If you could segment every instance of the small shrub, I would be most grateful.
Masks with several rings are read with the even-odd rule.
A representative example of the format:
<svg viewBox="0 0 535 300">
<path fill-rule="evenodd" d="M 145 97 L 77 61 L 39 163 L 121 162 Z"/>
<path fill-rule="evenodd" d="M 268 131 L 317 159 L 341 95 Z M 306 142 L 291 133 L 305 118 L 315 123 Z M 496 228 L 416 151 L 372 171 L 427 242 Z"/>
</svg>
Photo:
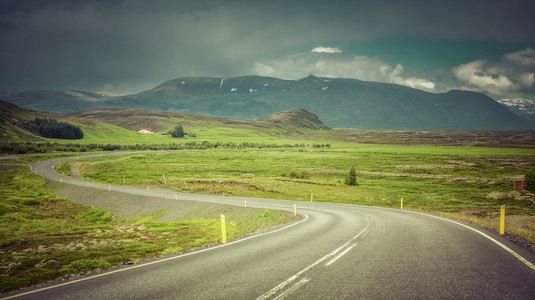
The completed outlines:
<svg viewBox="0 0 535 300">
<path fill-rule="evenodd" d="M 37 199 L 28 199 L 30 200 L 25 200 L 23 201 L 23 205 L 30 206 L 37 206 L 41 204 L 41 201 Z"/>
<path fill-rule="evenodd" d="M 77 260 L 72 262 L 67 265 L 63 266 L 60 270 L 61 273 L 66 274 L 73 274 L 96 269 L 102 269 L 111 267 L 110 263 L 104 260 L 100 259 L 83 259 Z"/>
<path fill-rule="evenodd" d="M 350 171 L 349 172 L 346 177 L 345 184 L 346 185 L 353 186 L 357 186 L 358 184 L 356 177 L 357 177 L 356 172 L 354 167 L 351 167 Z"/>
<path fill-rule="evenodd" d="M 282 175 L 285 177 L 293 178 L 298 179 L 308 179 L 310 178 L 310 174 L 309 173 L 305 171 L 301 172 L 291 171 L 288 175 L 284 174 Z"/>
<path fill-rule="evenodd" d="M 535 171 L 531 170 L 533 171 L 528 171 L 525 175 L 523 186 L 524 186 L 525 190 L 530 191 L 535 191 Z"/>
</svg>

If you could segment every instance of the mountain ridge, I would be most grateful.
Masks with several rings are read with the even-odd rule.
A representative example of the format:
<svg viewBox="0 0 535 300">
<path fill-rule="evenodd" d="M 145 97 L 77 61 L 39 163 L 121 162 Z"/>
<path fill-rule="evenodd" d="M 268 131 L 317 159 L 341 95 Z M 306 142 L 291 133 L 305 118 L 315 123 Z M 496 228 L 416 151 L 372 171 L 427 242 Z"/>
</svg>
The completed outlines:
<svg viewBox="0 0 535 300">
<path fill-rule="evenodd" d="M 386 129 L 474 130 L 526 130 L 535 129 L 535 124 L 516 114 L 484 94 L 466 91 L 452 91 L 435 94 L 399 85 L 340 78 L 326 78 L 311 76 L 297 80 L 289 80 L 259 76 L 241 76 L 228 78 L 210 77 L 181 77 L 168 80 L 153 88 L 136 94 L 113 97 L 108 97 L 96 94 L 72 95 L 70 102 L 62 107 L 61 100 L 57 100 L 54 106 L 57 111 L 72 112 L 74 108 L 120 107 L 127 108 L 145 109 L 238 119 L 253 120 L 297 107 L 301 107 L 314 114 L 330 128 Z M 42 109 L 45 101 L 34 98 L 33 108 Z M 31 106 L 31 101 L 25 100 L 25 105 Z M 92 101 L 83 98 L 88 96 Z"/>
</svg>

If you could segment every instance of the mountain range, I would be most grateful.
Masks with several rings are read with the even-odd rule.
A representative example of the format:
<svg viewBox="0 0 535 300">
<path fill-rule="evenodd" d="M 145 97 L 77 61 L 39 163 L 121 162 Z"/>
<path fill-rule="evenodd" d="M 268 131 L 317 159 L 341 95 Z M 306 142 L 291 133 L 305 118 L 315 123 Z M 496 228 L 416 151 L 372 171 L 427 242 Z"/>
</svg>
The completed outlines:
<svg viewBox="0 0 535 300">
<path fill-rule="evenodd" d="M 152 89 L 135 94 L 113 97 L 82 91 L 53 91 L 39 90 L 23 92 L 0 92 L 0 98 L 29 109 L 66 113 L 87 109 L 104 107 L 131 108 L 249 120 L 254 120 L 283 111 L 302 108 L 314 114 L 330 128 L 383 129 L 491 130 L 528 130 L 535 129 L 535 122 L 528 120 L 482 93 L 455 90 L 444 93 L 431 93 L 399 85 L 348 79 L 322 78 L 311 76 L 298 80 L 286 80 L 269 77 L 255 76 L 244 76 L 228 78 L 202 77 L 183 77 L 167 81 Z"/>
</svg>

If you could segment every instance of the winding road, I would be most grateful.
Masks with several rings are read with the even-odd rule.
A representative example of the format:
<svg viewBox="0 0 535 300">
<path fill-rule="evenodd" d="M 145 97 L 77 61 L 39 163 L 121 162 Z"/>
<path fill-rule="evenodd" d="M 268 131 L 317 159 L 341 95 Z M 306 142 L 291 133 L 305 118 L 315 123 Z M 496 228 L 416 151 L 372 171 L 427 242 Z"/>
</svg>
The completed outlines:
<svg viewBox="0 0 535 300">
<path fill-rule="evenodd" d="M 55 164 L 72 158 L 64 158 L 34 164 L 31 169 L 47 179 L 87 187 L 166 198 L 202 201 L 242 206 L 245 199 L 248 207 L 269 208 L 293 211 L 294 203 L 304 219 L 279 230 L 144 264 L 136 265 L 54 285 L 35 288 L 3 296 L 21 299 L 336 299 L 535 299 L 535 255 L 498 235 L 460 223 L 432 215 L 402 210 L 333 203 L 297 202 L 278 200 L 181 194 L 87 182 L 60 175 L 52 169 Z"/>
</svg>

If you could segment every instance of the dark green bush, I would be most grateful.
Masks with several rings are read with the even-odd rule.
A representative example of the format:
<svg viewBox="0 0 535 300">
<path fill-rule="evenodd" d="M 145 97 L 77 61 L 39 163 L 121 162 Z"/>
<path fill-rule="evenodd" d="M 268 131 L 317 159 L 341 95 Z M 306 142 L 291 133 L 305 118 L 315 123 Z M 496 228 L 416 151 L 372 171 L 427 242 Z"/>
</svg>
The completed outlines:
<svg viewBox="0 0 535 300">
<path fill-rule="evenodd" d="M 356 172 L 354 167 L 351 167 L 350 171 L 349 172 L 346 177 L 345 184 L 351 186 L 357 186 L 358 184 L 356 177 L 357 177 Z"/>
<path fill-rule="evenodd" d="M 535 191 L 535 170 L 531 170 L 533 171 L 528 171 L 525 175 L 523 186 L 524 186 L 525 190 L 531 191 Z"/>
</svg>

